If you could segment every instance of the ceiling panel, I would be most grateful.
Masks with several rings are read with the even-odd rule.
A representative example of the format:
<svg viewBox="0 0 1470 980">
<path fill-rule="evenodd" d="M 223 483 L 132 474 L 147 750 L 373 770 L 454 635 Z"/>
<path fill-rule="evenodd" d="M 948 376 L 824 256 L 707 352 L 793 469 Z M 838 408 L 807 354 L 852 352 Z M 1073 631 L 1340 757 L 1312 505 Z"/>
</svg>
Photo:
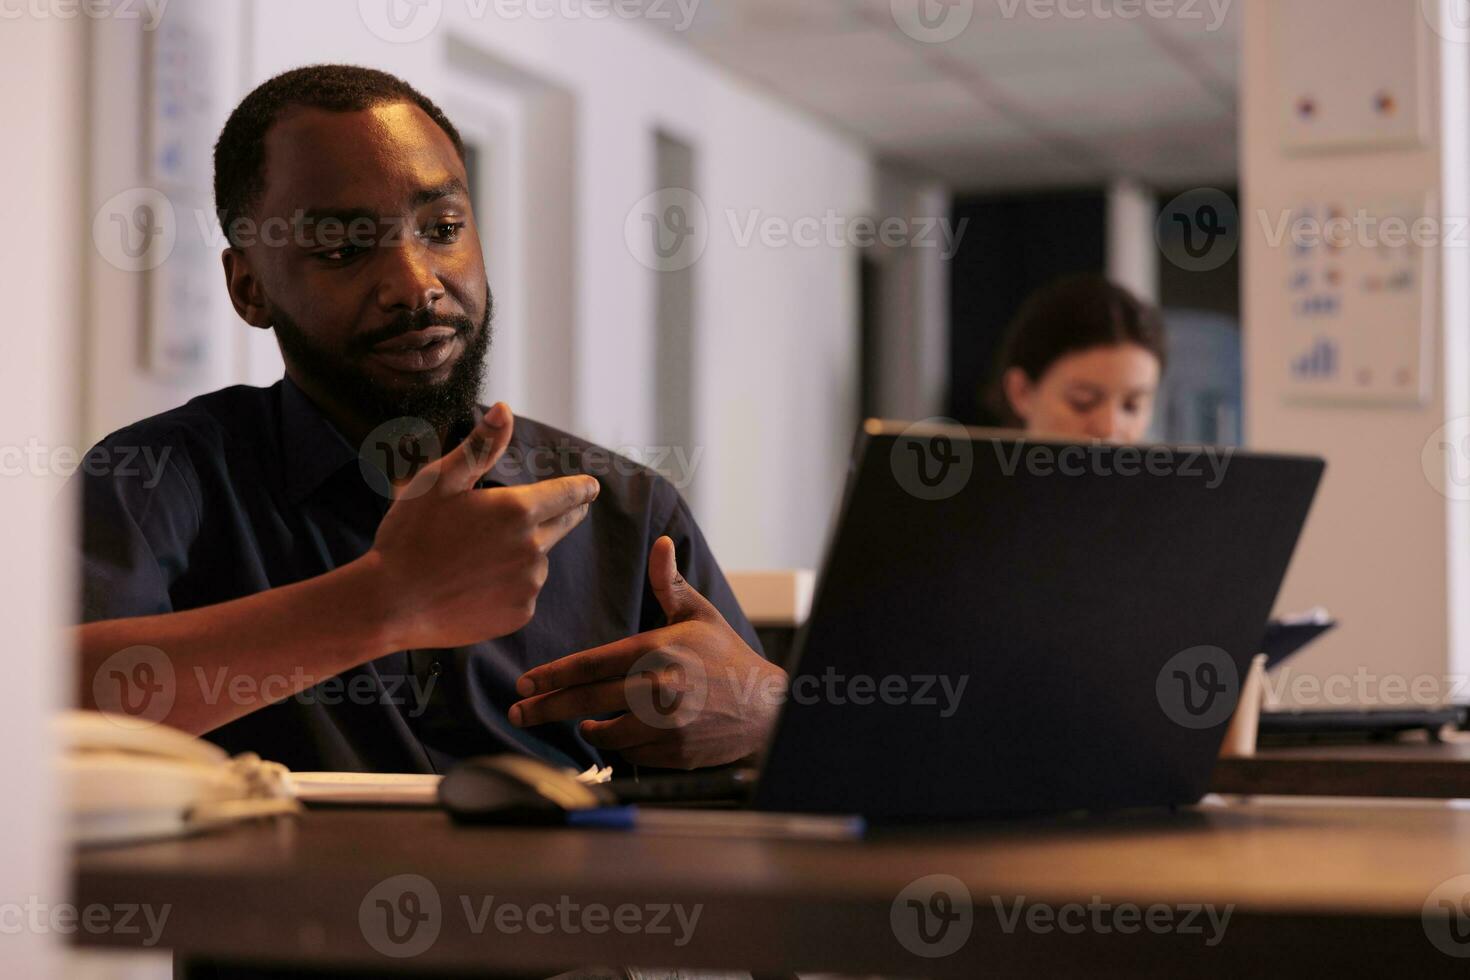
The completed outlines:
<svg viewBox="0 0 1470 980">
<path fill-rule="evenodd" d="M 695 41 L 699 50 L 729 66 L 754 73 L 766 82 L 777 81 L 793 89 L 802 86 L 862 85 L 866 86 L 931 80 L 937 77 L 937 71 L 908 45 L 885 32 L 868 27 L 817 36 L 774 32 L 758 35 L 743 35 L 731 38 L 708 38 Z"/>
<path fill-rule="evenodd" d="M 806 35 L 831 33 L 860 27 L 863 21 L 852 6 L 838 0 L 707 0 L 699 0 L 691 20 L 683 31 L 676 30 L 685 19 L 681 16 L 648 17 L 644 22 L 693 40 L 709 37 L 733 37 L 774 33 Z M 641 9 L 671 12 L 677 8 L 673 0 L 637 0 Z"/>
<path fill-rule="evenodd" d="M 1179 0 L 1171 17 L 1074 16 L 1076 12 L 1115 8 L 1050 0 L 977 0 L 967 29 L 945 43 L 923 43 L 901 31 L 889 0 L 701 0 L 690 30 L 665 34 L 871 145 L 878 152 L 964 189 L 1097 182 L 1125 176 L 1172 183 L 1227 177 L 1236 170 L 1234 90 L 1238 81 L 1239 3 L 1234 0 Z"/>
<path fill-rule="evenodd" d="M 1027 136 L 1026 130 L 977 99 L 967 87 L 954 81 L 940 77 L 931 82 L 879 86 L 843 86 L 825 89 L 809 89 L 801 94 L 806 105 L 824 114 L 844 119 L 853 130 L 880 148 L 914 148 L 923 145 L 961 140 L 985 144 L 1016 140 Z"/>
<path fill-rule="evenodd" d="M 976 12 L 966 29 L 952 40 L 939 44 L 911 42 L 943 58 L 963 61 L 988 75 L 1003 75 L 1010 72 L 1035 70 L 1038 64 L 1074 63 L 1083 58 L 1087 63 L 1123 61 L 1151 50 L 1155 44 L 1136 22 L 1114 18 L 1102 19 L 1065 17 L 1058 14 L 1046 18 L 1026 15 L 1024 4 L 1017 7 L 1015 16 L 1006 16 L 979 3 Z"/>
<path fill-rule="evenodd" d="M 1086 135 L 1102 132 L 1124 133 L 1154 128 L 1162 125 L 1191 122 L 1202 115 L 1221 116 L 1224 112 L 1196 77 L 1168 59 L 1157 57 L 1120 65 L 1098 66 L 1082 65 L 993 79 L 991 83 L 1015 105 L 1051 129 Z"/>
</svg>

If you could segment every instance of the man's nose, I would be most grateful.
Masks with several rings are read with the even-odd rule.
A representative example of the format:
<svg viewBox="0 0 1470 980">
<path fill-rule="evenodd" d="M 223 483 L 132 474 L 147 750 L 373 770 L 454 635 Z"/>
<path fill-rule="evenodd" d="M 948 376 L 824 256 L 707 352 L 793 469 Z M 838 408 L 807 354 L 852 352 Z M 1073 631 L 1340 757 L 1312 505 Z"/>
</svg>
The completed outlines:
<svg viewBox="0 0 1470 980">
<path fill-rule="evenodd" d="M 406 310 L 411 311 L 429 307 L 445 296 L 444 287 L 433 266 L 429 248 L 410 231 L 395 243 L 390 243 L 384 250 L 381 279 L 378 285 L 377 302 L 384 311 Z"/>
</svg>

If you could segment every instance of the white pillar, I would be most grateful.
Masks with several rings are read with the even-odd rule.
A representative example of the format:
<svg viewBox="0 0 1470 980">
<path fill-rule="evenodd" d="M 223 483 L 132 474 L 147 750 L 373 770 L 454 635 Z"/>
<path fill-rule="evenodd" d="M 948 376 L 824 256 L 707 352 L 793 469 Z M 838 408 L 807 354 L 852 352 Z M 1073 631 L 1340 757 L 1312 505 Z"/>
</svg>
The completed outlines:
<svg viewBox="0 0 1470 980">
<path fill-rule="evenodd" d="M 1419 290 L 1425 316 L 1396 315 L 1362 325 L 1347 308 L 1366 309 L 1351 268 L 1342 285 L 1344 320 L 1322 319 L 1323 335 L 1356 346 L 1360 363 L 1352 377 L 1398 370 L 1402 353 L 1386 356 L 1360 339 L 1372 331 L 1411 331 L 1421 323 L 1427 398 L 1374 405 L 1349 393 L 1334 401 L 1313 400 L 1293 373 L 1304 345 L 1301 315 L 1291 313 L 1297 274 L 1304 268 L 1318 291 L 1317 260 L 1302 256 L 1279 231 L 1305 205 L 1315 204 L 1323 225 L 1327 205 L 1346 206 L 1359 238 L 1357 215 L 1396 201 L 1425 206 L 1428 219 L 1467 214 L 1465 37 L 1454 37 L 1452 18 L 1438 18 L 1431 0 L 1245 0 L 1241 60 L 1242 256 L 1247 442 L 1255 449 L 1318 454 L 1328 459 L 1326 478 L 1282 591 L 1283 610 L 1323 605 L 1342 619 L 1341 628 L 1300 655 L 1293 669 L 1323 678 L 1346 676 L 1352 701 L 1386 705 L 1396 692 L 1355 677 L 1438 678 L 1467 667 L 1466 502 L 1447 496 L 1440 427 L 1470 410 L 1470 338 L 1466 338 L 1469 280 L 1465 247 L 1423 249 Z M 1380 92 L 1392 92 L 1400 111 L 1374 118 L 1372 108 Z M 1413 133 L 1415 87 L 1419 106 L 1436 107 Z M 1435 221 L 1433 229 L 1453 232 L 1453 220 Z M 1464 693 L 1435 685 L 1444 698 Z"/>
<path fill-rule="evenodd" d="M 1146 302 L 1157 303 L 1159 292 L 1159 251 L 1155 238 L 1157 207 L 1154 195 L 1146 188 L 1132 180 L 1117 180 L 1108 188 L 1107 229 L 1107 273 L 1110 280 L 1128 289 Z"/>
<path fill-rule="evenodd" d="M 1466 0 L 1431 0 L 1439 4 L 1441 24 L 1462 25 L 1461 35 L 1439 45 L 1440 158 L 1439 197 L 1444 216 L 1470 217 L 1470 32 L 1464 32 Z M 1467 429 L 1463 421 L 1470 417 L 1470 248 L 1464 240 L 1441 251 L 1441 341 L 1443 365 L 1438 383 L 1443 386 L 1442 412 L 1446 419 L 1462 421 L 1453 428 Z M 1470 502 L 1446 499 L 1449 671 L 1456 676 L 1470 676 Z"/>
<path fill-rule="evenodd" d="M 879 324 L 880 368 L 878 412 L 890 418 L 917 419 L 939 415 L 943 411 L 948 380 L 949 342 L 949 261 L 964 232 L 951 224 L 952 197 L 946 187 L 891 170 L 880 171 L 877 221 L 896 217 L 915 229 L 929 228 L 925 242 L 892 248 L 877 247 L 875 253 L 881 268 Z M 937 228 L 930 227 L 930 221 L 940 223 Z"/>
</svg>

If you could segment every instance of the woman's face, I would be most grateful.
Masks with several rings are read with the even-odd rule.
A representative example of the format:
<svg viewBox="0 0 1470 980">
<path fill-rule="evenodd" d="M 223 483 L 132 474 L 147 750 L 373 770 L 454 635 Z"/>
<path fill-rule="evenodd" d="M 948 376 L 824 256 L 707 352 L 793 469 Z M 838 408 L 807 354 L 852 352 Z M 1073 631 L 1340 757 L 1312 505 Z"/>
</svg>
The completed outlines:
<svg viewBox="0 0 1470 980">
<path fill-rule="evenodd" d="M 1009 369 L 1004 380 L 1005 394 L 1028 434 L 1076 439 L 1095 439 L 1129 444 L 1143 440 L 1151 422 L 1154 402 L 1161 375 L 1159 359 L 1151 352 L 1138 344 L 1126 343 L 1092 348 L 1067 354 L 1055 361 L 1034 383 L 1020 368 Z"/>
</svg>

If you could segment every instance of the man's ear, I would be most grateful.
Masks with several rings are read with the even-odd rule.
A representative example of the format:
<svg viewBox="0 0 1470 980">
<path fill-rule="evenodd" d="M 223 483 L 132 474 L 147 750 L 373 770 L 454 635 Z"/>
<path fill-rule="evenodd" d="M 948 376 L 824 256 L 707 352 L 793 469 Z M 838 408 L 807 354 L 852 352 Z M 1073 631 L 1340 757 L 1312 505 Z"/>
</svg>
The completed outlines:
<svg viewBox="0 0 1470 980">
<path fill-rule="evenodd" d="M 1032 409 L 1035 387 L 1022 368 L 1012 367 L 1005 372 L 1002 384 L 1005 396 L 1013 414 L 1023 422 L 1029 421 Z"/>
<path fill-rule="evenodd" d="M 228 293 L 238 315 L 251 326 L 268 330 L 272 325 L 266 307 L 265 296 L 245 254 L 241 249 L 232 246 L 225 249 L 221 255 Z"/>
</svg>

